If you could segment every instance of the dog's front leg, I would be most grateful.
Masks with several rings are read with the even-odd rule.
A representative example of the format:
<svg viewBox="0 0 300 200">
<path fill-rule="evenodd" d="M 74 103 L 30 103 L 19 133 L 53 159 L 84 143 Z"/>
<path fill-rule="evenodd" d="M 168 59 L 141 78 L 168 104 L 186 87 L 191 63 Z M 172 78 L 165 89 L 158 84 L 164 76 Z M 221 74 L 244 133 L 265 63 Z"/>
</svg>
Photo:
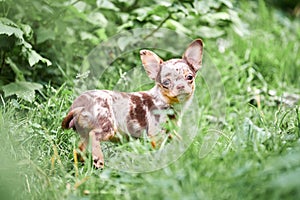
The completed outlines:
<svg viewBox="0 0 300 200">
<path fill-rule="evenodd" d="M 93 164 L 97 169 L 103 169 L 104 167 L 104 157 L 101 148 L 100 144 L 99 135 L 102 134 L 98 131 L 94 129 L 95 130 L 90 131 L 89 135 L 91 147 L 92 152 Z"/>
</svg>

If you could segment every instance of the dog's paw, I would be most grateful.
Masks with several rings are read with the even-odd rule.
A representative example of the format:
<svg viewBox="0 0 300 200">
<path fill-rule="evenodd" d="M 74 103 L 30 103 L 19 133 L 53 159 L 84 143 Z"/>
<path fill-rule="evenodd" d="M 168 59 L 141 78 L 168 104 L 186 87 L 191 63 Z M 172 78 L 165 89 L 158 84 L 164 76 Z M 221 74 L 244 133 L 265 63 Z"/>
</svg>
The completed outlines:
<svg viewBox="0 0 300 200">
<path fill-rule="evenodd" d="M 103 169 L 104 167 L 104 160 L 96 156 L 93 156 L 93 166 L 97 169 Z"/>
</svg>

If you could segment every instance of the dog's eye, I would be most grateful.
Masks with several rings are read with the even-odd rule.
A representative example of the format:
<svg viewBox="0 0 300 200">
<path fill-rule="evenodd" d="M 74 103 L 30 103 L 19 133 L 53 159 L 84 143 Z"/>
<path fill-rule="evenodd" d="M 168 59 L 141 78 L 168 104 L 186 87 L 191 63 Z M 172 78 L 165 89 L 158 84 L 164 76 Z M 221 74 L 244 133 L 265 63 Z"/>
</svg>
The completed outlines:
<svg viewBox="0 0 300 200">
<path fill-rule="evenodd" d="M 162 84 L 164 87 L 168 87 L 170 84 L 170 80 L 166 79 L 168 80 L 164 80 L 162 83 Z"/>
<path fill-rule="evenodd" d="M 191 75 L 187 75 L 186 79 L 189 80 L 193 80 L 194 77 Z"/>
</svg>

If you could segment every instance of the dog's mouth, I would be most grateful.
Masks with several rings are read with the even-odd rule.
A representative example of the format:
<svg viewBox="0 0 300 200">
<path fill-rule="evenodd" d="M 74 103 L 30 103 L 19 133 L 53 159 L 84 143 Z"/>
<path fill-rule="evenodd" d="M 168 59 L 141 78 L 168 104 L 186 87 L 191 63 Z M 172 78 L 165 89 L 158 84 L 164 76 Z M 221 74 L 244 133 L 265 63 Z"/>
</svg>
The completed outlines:
<svg viewBox="0 0 300 200">
<path fill-rule="evenodd" d="M 190 98 L 191 94 L 189 93 L 184 93 L 174 94 L 170 93 L 166 95 L 163 95 L 169 100 L 167 101 L 171 104 L 176 103 L 181 103 L 186 101 Z"/>
<path fill-rule="evenodd" d="M 177 91 L 176 90 L 174 91 L 163 88 L 162 89 L 162 94 L 165 98 L 166 99 L 168 104 L 181 103 L 186 101 L 192 96 L 192 92 L 186 91 L 185 90 Z"/>
<path fill-rule="evenodd" d="M 175 97 L 177 98 L 179 102 L 183 102 L 188 100 L 191 95 L 190 93 L 182 93 L 180 94 L 179 94 Z"/>
</svg>

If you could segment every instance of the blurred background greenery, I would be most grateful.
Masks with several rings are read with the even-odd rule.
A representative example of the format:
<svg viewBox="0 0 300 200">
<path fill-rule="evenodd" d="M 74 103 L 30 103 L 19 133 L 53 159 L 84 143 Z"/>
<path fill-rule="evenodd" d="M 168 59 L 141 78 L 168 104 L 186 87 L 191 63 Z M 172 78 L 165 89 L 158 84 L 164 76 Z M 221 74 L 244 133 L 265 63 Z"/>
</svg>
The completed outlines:
<svg viewBox="0 0 300 200">
<path fill-rule="evenodd" d="M 0 169 L 0 194 L 1 199 L 165 199 L 300 199 L 299 179 L 300 175 L 300 113 L 299 109 L 300 63 L 300 2 L 296 0 L 260 0 L 256 1 L 206 0 L 199 1 L 153 0 L 146 1 L 130 0 L 81 0 L 0 0 L 0 7 L 0 143 L 1 164 Z M 75 96 L 73 88 L 75 84 L 76 76 L 80 73 L 84 59 L 95 46 L 124 30 L 130 30 L 136 28 L 167 28 L 191 38 L 202 38 L 205 43 L 206 52 L 221 74 L 227 97 L 223 99 L 226 105 L 226 113 L 225 120 L 222 124 L 222 134 L 211 153 L 204 158 L 199 159 L 199 150 L 205 138 L 205 131 L 215 122 L 210 103 L 209 91 L 201 77 L 197 80 L 200 93 L 195 97 L 203 100 L 200 104 L 205 117 L 200 119 L 201 129 L 188 151 L 177 161 L 162 170 L 144 174 L 130 174 L 108 169 L 96 171 L 87 166 L 78 166 L 74 165 L 73 150 L 77 147 L 78 137 L 73 131 L 61 131 L 60 123 Z M 109 73 L 100 80 L 103 88 L 112 89 L 123 73 L 141 64 L 135 55 L 130 55 L 124 59 L 118 59 L 112 65 Z M 129 45 L 130 41 L 120 42 L 120 48 Z M 174 55 L 164 54 L 164 59 Z"/>
</svg>

